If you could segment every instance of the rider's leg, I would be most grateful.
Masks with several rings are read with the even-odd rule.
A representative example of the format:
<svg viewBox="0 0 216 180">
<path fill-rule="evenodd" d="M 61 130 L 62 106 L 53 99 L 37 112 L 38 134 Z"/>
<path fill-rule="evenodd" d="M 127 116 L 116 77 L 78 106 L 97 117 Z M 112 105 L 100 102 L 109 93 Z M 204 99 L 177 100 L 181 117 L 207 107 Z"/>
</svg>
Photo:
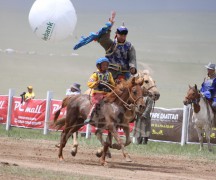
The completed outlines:
<svg viewBox="0 0 216 180">
<path fill-rule="evenodd" d="M 212 103 L 212 108 L 215 113 L 216 113 L 216 102 L 214 100 Z"/>
<path fill-rule="evenodd" d="M 102 99 L 103 99 L 104 95 L 103 93 L 93 93 L 92 97 L 92 101 L 93 105 L 89 113 L 87 118 L 84 122 L 84 124 L 88 124 L 92 119 L 95 111 L 96 111 L 96 108 Z"/>
<path fill-rule="evenodd" d="M 93 116 L 96 106 L 96 104 L 94 104 L 91 108 L 86 120 L 85 119 L 84 124 L 87 124 L 92 120 Z"/>
<path fill-rule="evenodd" d="M 213 101 L 211 106 L 214 113 L 214 118 L 213 127 L 216 127 L 216 102 L 214 101 Z"/>
</svg>

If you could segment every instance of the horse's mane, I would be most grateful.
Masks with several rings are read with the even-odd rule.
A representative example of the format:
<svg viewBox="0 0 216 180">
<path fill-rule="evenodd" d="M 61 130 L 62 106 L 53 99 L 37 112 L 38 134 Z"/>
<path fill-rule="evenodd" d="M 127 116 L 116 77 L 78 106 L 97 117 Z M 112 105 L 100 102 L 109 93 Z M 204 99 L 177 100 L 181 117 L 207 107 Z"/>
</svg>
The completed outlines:
<svg viewBox="0 0 216 180">
<path fill-rule="evenodd" d="M 126 80 L 122 79 L 119 85 L 118 83 L 113 90 L 113 91 L 107 94 L 104 99 L 105 102 L 109 102 L 111 103 L 115 101 L 116 101 L 117 97 L 117 96 L 121 96 L 125 91 L 126 90 L 130 89 L 133 85 L 138 84 L 142 85 L 141 84 L 143 83 L 143 79 L 138 77 L 131 77 L 130 79 Z"/>
<path fill-rule="evenodd" d="M 125 89 L 131 86 L 132 82 L 131 84 L 131 79 L 127 80 L 127 81 L 125 80 L 121 80 L 120 84 L 118 84 L 114 87 L 113 91 L 107 94 L 104 99 L 105 102 L 109 102 L 111 103 L 115 101 L 117 97 L 118 96 L 116 95 L 121 96 L 124 91 L 124 89 Z"/>
</svg>

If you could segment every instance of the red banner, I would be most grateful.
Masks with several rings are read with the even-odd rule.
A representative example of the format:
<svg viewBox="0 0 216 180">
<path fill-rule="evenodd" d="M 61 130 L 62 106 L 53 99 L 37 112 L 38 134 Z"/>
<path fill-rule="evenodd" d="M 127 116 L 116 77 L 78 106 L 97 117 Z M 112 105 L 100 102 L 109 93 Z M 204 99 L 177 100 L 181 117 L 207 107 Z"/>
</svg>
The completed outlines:
<svg viewBox="0 0 216 180">
<path fill-rule="evenodd" d="M 62 101 L 60 100 L 51 100 L 51 103 L 50 114 L 51 112 L 50 117 L 51 122 L 54 118 L 54 116 L 55 112 L 61 108 Z M 58 119 L 62 118 L 62 117 L 66 116 L 66 108 L 63 108 L 63 110 L 62 108 L 59 116 Z M 86 130 L 86 126 L 84 126 L 80 128 L 79 131 L 80 132 L 84 132 L 85 134 Z M 93 132 L 95 132 L 95 128 L 93 126 L 92 128 Z M 55 130 L 51 127 L 49 129 Z M 63 129 L 62 127 L 61 131 Z"/>
<path fill-rule="evenodd" d="M 4 95 L 0 95 L 0 124 L 5 124 L 7 119 L 7 115 L 8 103 L 8 96 Z"/>
<path fill-rule="evenodd" d="M 50 118 L 51 122 L 54 118 L 54 116 L 55 112 L 61 108 L 62 101 L 60 100 L 51 100 L 50 116 Z M 58 119 L 63 118 L 61 117 L 66 116 L 66 108 L 63 108 L 61 111 L 60 115 L 59 115 Z"/>
<path fill-rule="evenodd" d="M 45 113 L 46 105 L 46 100 L 38 100 L 33 99 L 28 101 L 29 102 L 23 102 L 21 105 L 21 98 L 19 97 L 14 97 L 13 100 L 12 110 L 12 114 L 11 125 L 14 126 L 24 127 L 31 128 L 43 128 L 44 126 Z"/>
</svg>

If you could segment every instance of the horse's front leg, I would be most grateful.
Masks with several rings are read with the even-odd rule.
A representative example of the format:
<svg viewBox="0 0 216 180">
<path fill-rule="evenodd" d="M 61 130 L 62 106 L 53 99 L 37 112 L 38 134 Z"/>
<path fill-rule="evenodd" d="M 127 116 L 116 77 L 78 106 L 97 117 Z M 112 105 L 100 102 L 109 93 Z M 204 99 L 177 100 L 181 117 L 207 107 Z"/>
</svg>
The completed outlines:
<svg viewBox="0 0 216 180">
<path fill-rule="evenodd" d="M 123 155 L 126 160 L 126 161 L 131 162 L 130 156 L 129 155 L 125 149 L 123 141 L 120 137 L 115 126 L 113 126 L 115 125 L 111 126 L 110 125 L 109 130 L 119 145 L 120 145 L 122 152 Z"/>
<path fill-rule="evenodd" d="M 95 133 L 95 134 L 97 138 L 100 142 L 102 146 L 103 147 L 101 147 L 97 150 L 96 155 L 97 157 L 101 157 L 104 151 L 104 148 L 105 142 L 102 135 L 103 135 L 101 129 L 98 129 Z M 112 136 L 111 138 L 108 136 L 110 136 L 108 132 L 108 135 L 106 141 L 109 145 L 109 146 L 111 145 Z M 108 148 L 107 153 L 106 155 L 110 158 L 111 158 L 111 154 L 109 149 Z M 111 139 L 110 141 L 109 139 L 110 139 Z"/>
<path fill-rule="evenodd" d="M 208 149 L 210 153 L 212 151 L 212 147 L 210 142 L 211 128 L 212 127 L 206 127 L 205 130 L 206 134 L 206 138 L 208 146 Z"/>
<path fill-rule="evenodd" d="M 105 159 L 107 152 L 109 149 L 109 144 L 106 142 L 104 142 L 103 150 L 102 153 L 103 151 L 101 158 L 100 156 L 100 161 L 101 165 L 105 165 L 103 166 L 107 165 L 107 163 Z"/>
<path fill-rule="evenodd" d="M 202 129 L 201 129 L 197 127 L 195 127 L 197 132 L 200 144 L 200 148 L 199 151 L 202 151 L 203 149 L 203 134 Z"/>
<path fill-rule="evenodd" d="M 129 123 L 127 126 L 123 126 L 123 128 L 126 138 L 125 146 L 127 146 L 131 143 L 130 132 Z"/>
<path fill-rule="evenodd" d="M 129 124 L 125 126 L 123 126 L 123 129 L 125 134 L 126 140 L 124 146 L 127 146 L 131 143 L 130 132 Z M 112 148 L 120 150 L 121 148 L 119 144 L 114 144 L 113 143 Z"/>
</svg>

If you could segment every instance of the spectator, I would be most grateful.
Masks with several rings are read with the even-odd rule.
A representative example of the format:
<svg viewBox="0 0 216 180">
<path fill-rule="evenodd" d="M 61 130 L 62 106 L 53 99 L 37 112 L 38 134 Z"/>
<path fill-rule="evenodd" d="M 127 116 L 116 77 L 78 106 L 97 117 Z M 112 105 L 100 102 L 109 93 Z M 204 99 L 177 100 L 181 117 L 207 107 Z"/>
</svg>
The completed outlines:
<svg viewBox="0 0 216 180">
<path fill-rule="evenodd" d="M 147 96 L 148 97 L 144 97 L 144 99 L 146 103 L 146 108 L 143 114 L 136 120 L 134 130 L 134 136 L 136 139 L 138 144 L 147 144 L 148 140 L 150 136 L 151 130 L 151 115 L 150 115 L 154 101 L 153 100 L 151 97 Z"/>
<path fill-rule="evenodd" d="M 66 94 L 67 96 L 81 94 L 81 91 L 80 87 L 81 85 L 77 83 L 73 83 L 70 88 L 66 90 Z"/>
<path fill-rule="evenodd" d="M 22 98 L 22 102 L 23 101 L 27 102 L 28 100 L 36 98 L 35 97 L 35 93 L 33 91 L 33 87 L 32 86 L 28 86 L 27 88 L 28 92 L 26 92 L 28 93 L 24 92 L 21 94 Z"/>
</svg>

